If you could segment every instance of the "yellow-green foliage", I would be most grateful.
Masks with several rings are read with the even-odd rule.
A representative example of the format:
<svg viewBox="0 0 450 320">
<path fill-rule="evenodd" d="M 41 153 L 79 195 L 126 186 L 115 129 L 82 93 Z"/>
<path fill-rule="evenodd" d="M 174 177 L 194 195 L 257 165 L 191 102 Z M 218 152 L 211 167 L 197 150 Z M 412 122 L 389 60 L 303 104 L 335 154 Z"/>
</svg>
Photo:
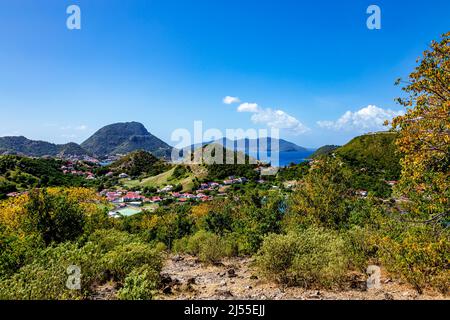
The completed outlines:
<svg viewBox="0 0 450 320">
<path fill-rule="evenodd" d="M 152 299 L 158 286 L 159 282 L 159 272 L 157 272 L 153 266 L 148 265 L 144 265 L 135 269 L 126 277 L 124 282 L 124 286 L 119 290 L 117 295 L 119 299 L 124 300 L 148 300 Z"/>
<path fill-rule="evenodd" d="M 146 264 L 159 271 L 162 267 L 162 259 L 161 252 L 147 244 L 136 242 L 132 242 L 127 244 L 119 245 L 112 250 L 108 252 L 103 256 L 102 261 L 106 271 L 117 280 L 123 281 L 127 275 L 136 267 Z"/>
<path fill-rule="evenodd" d="M 290 285 L 329 287 L 339 283 L 343 278 L 347 269 L 347 260 L 344 241 L 333 232 L 328 231 L 316 228 L 310 228 L 302 232 L 296 233 L 292 232 L 285 235 L 270 235 L 265 239 L 257 256 L 257 265 L 260 272 L 266 277 L 281 283 Z"/>
<path fill-rule="evenodd" d="M 349 171 L 341 161 L 336 159 L 323 159 L 315 163 L 301 185 L 292 193 L 291 213 L 296 215 L 295 220 L 305 225 L 314 224 L 325 227 L 338 229 L 346 225 L 349 213 L 349 201 L 351 200 L 352 192 L 349 177 Z"/>
<path fill-rule="evenodd" d="M 423 57 L 418 61 L 418 65 L 405 81 L 397 83 L 408 83 L 402 90 L 408 95 L 404 98 L 399 98 L 398 102 L 406 108 L 406 114 L 395 118 L 392 123 L 392 127 L 399 130 L 399 137 L 396 143 L 403 156 L 401 161 L 402 173 L 399 183 L 396 187 L 396 192 L 401 195 L 405 195 L 411 200 L 408 210 L 423 220 L 442 218 L 442 220 L 449 219 L 450 195 L 450 124 L 449 116 L 450 108 L 450 32 L 446 32 L 439 41 L 432 41 L 430 48 L 423 53 Z"/>
<path fill-rule="evenodd" d="M 230 237 L 221 237 L 215 234 L 201 230 L 196 233 L 192 236 L 179 239 L 174 242 L 173 249 L 176 252 L 186 253 L 198 256 L 199 260 L 206 263 L 218 263 L 222 258 L 237 255 L 238 250 L 236 241 Z"/>
<path fill-rule="evenodd" d="M 345 242 L 347 255 L 348 255 L 349 261 L 350 266 L 351 266 L 362 272 L 364 272 L 370 264 L 377 264 L 378 260 L 377 253 L 378 253 L 377 232 L 366 227 L 353 226 L 353 227 L 342 234 L 343 238 Z"/>
<path fill-rule="evenodd" d="M 138 284 L 147 290 L 156 288 L 158 276 L 162 266 L 161 246 L 156 247 L 140 242 L 137 238 L 126 233 L 112 230 L 106 231 L 102 230 L 94 233 L 83 246 L 69 242 L 36 251 L 31 260 L 12 275 L 0 281 L 0 299 L 83 299 L 88 298 L 93 284 L 102 282 L 113 278 L 121 284 L 125 282 L 126 286 L 125 293 L 136 284 L 131 279 L 137 277 L 136 272 L 144 271 L 144 284 Z M 72 265 L 80 267 L 81 271 L 81 290 L 71 290 L 66 287 L 68 277 L 67 268 Z M 147 291 L 145 298 L 151 297 Z M 129 276 L 128 285 L 125 279 Z"/>
<path fill-rule="evenodd" d="M 30 299 L 34 300 L 39 299 L 83 299 L 88 293 L 89 288 L 92 283 L 101 277 L 102 271 L 101 265 L 99 262 L 100 255 L 94 244 L 90 244 L 78 249 L 76 244 L 70 243 L 66 243 L 55 247 L 50 247 L 41 251 L 35 256 L 33 261 L 23 267 L 11 277 L 5 280 L 0 282 L 0 300 L 9 299 Z M 67 268 L 72 265 L 80 266 L 82 275 L 81 280 L 81 290 L 72 290 L 67 288 L 66 284 L 68 277 Z"/>
<path fill-rule="evenodd" d="M 440 230 L 437 232 L 428 226 L 419 226 L 410 228 L 399 236 L 395 237 L 386 236 L 380 239 L 379 246 L 381 260 L 388 270 L 413 285 L 420 294 L 425 287 L 433 287 L 438 289 L 444 293 L 448 293 L 450 285 L 450 239 L 448 231 Z"/>
</svg>

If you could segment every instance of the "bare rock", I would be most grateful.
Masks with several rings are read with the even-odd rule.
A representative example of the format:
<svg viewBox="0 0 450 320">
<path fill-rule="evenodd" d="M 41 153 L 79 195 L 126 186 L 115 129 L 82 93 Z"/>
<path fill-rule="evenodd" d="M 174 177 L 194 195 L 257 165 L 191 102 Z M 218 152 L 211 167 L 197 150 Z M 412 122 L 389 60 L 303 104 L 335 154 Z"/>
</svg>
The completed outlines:
<svg viewBox="0 0 450 320">
<path fill-rule="evenodd" d="M 216 289 L 215 294 L 221 297 L 228 298 L 234 297 L 233 296 L 233 295 L 230 290 Z"/>
<path fill-rule="evenodd" d="M 183 257 L 179 255 L 174 255 L 176 256 L 172 257 L 172 261 L 175 262 L 179 262 L 184 260 L 184 257 Z"/>
<path fill-rule="evenodd" d="M 321 293 L 320 291 L 316 291 L 316 292 L 309 295 L 308 298 L 313 299 L 321 299 L 322 297 L 321 298 Z"/>
<path fill-rule="evenodd" d="M 166 294 L 172 294 L 172 288 L 170 286 L 166 286 L 165 288 L 164 286 L 163 293 Z"/>
<path fill-rule="evenodd" d="M 388 293 L 384 293 L 384 299 L 387 300 L 394 300 L 394 296 L 392 294 Z"/>
<path fill-rule="evenodd" d="M 166 274 L 162 274 L 160 275 L 161 279 L 161 284 L 163 285 L 167 285 L 173 282 L 172 278 L 169 276 L 171 275 Z"/>
<path fill-rule="evenodd" d="M 235 269 L 231 268 L 232 269 L 228 269 L 227 273 L 230 278 L 236 277 L 236 274 Z"/>
</svg>

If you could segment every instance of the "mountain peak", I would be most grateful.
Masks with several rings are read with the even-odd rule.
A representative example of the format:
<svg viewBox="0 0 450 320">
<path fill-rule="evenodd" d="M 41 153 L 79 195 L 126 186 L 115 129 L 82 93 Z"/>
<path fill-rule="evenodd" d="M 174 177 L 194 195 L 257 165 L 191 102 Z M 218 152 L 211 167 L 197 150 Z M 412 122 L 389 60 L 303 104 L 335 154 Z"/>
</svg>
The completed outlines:
<svg viewBox="0 0 450 320">
<path fill-rule="evenodd" d="M 125 154 L 139 149 L 151 152 L 153 155 L 161 157 L 169 157 L 172 149 L 169 145 L 151 134 L 148 131 L 142 123 L 136 122 L 122 122 L 108 125 L 100 129 L 89 138 L 81 144 L 81 146 L 95 155 L 100 157 L 105 156 L 119 154 Z"/>
<path fill-rule="evenodd" d="M 128 122 L 116 123 L 108 125 L 105 126 L 98 130 L 96 133 L 106 132 L 110 134 L 115 134 L 138 135 L 149 135 L 148 131 L 142 123 L 136 122 L 132 121 L 134 122 Z"/>
</svg>

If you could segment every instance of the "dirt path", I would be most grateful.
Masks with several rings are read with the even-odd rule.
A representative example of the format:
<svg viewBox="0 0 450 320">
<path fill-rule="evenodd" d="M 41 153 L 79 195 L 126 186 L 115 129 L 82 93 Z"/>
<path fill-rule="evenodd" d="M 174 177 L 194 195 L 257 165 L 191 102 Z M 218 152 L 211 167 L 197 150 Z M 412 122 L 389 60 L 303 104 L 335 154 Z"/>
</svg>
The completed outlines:
<svg viewBox="0 0 450 320">
<path fill-rule="evenodd" d="M 194 256 L 176 256 L 169 257 L 162 271 L 164 287 L 157 299 L 241 299 L 245 300 L 284 299 L 298 299 L 302 300 L 315 299 L 351 299 L 369 299 L 373 300 L 388 299 L 400 300 L 421 299 L 446 299 L 441 295 L 434 293 L 427 293 L 419 296 L 415 291 L 405 284 L 400 284 L 382 276 L 382 288 L 378 290 L 373 289 L 367 290 L 365 283 L 364 275 L 352 275 L 349 280 L 347 288 L 339 291 L 305 290 L 301 288 L 286 288 L 259 278 L 250 258 L 239 258 L 225 259 L 221 265 L 205 265 L 199 262 Z"/>
</svg>

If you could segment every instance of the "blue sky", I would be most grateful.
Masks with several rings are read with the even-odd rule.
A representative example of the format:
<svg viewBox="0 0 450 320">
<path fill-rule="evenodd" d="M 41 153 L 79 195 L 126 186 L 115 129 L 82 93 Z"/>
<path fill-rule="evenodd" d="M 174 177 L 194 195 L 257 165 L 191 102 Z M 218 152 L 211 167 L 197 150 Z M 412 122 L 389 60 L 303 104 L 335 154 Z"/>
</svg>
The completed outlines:
<svg viewBox="0 0 450 320">
<path fill-rule="evenodd" d="M 0 135 L 24 135 L 29 138 L 61 143 L 70 141 L 81 142 L 104 124 L 126 121 L 140 121 L 149 131 L 171 144 L 171 133 L 178 128 L 192 129 L 194 120 L 202 120 L 204 128 L 253 128 L 280 127 L 282 137 L 307 147 L 316 147 L 326 144 L 343 144 L 356 135 L 376 129 L 381 118 L 396 115 L 401 109 L 393 100 L 402 92 L 393 84 L 398 77 L 406 77 L 415 66 L 415 61 L 431 41 L 450 29 L 450 0 L 415 1 L 399 0 L 314 1 L 260 0 L 134 1 L 98 0 L 80 1 L 72 0 L 12 1 L 0 0 Z M 67 30 L 66 25 L 66 8 L 73 3 L 81 7 L 81 30 Z M 366 26 L 366 9 L 371 3 L 381 7 L 381 30 L 369 30 Z M 222 99 L 227 96 L 238 97 L 240 102 L 225 104 Z M 237 110 L 242 103 L 256 103 L 257 107 L 246 105 Z"/>
</svg>

